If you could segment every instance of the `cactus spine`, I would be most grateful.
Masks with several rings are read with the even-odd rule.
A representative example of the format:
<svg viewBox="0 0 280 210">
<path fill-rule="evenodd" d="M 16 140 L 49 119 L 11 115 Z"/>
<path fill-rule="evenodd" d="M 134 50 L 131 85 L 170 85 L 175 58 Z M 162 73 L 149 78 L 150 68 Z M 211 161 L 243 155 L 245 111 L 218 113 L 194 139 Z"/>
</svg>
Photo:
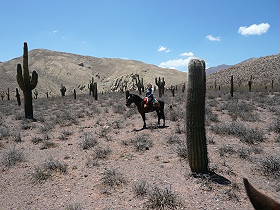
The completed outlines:
<svg viewBox="0 0 280 210">
<path fill-rule="evenodd" d="M 205 101 L 206 85 L 205 62 L 202 60 L 192 59 L 189 63 L 188 67 L 189 71 L 188 76 L 187 90 L 186 111 L 186 136 L 188 152 L 188 158 L 190 167 L 192 172 L 197 173 L 208 173 L 208 158 L 206 138 L 205 129 Z"/>
<path fill-rule="evenodd" d="M 161 79 L 160 76 L 159 79 L 155 78 L 155 82 L 158 87 L 159 93 L 159 97 L 163 97 L 161 96 L 164 95 L 164 91 L 165 81 L 163 77 L 161 81 Z"/>
<path fill-rule="evenodd" d="M 232 98 L 233 96 L 234 89 L 233 84 L 233 76 L 231 76 L 231 81 L 230 92 Z"/>
<path fill-rule="evenodd" d="M 28 60 L 28 47 L 26 41 L 24 44 L 23 63 L 23 73 L 21 64 L 18 64 L 17 67 L 17 81 L 19 86 L 23 92 L 24 98 L 25 118 L 29 119 L 33 119 L 33 112 L 32 95 L 32 91 L 36 86 L 38 82 L 38 75 L 36 71 L 33 71 L 31 77 L 29 73 Z"/>
<path fill-rule="evenodd" d="M 21 102 L 20 95 L 17 87 L 16 90 L 16 97 L 18 105 L 19 106 L 21 106 Z"/>
</svg>

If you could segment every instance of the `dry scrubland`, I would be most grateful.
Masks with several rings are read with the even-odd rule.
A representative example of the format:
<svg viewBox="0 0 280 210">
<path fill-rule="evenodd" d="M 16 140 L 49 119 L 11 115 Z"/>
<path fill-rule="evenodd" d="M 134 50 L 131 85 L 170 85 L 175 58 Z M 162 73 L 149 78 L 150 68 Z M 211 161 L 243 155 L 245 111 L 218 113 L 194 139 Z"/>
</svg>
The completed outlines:
<svg viewBox="0 0 280 210">
<path fill-rule="evenodd" d="M 208 92 L 206 103 L 206 126 L 210 164 L 211 170 L 231 181 L 230 185 L 221 185 L 209 180 L 208 176 L 197 178 L 192 177 L 187 160 L 184 127 L 185 96 L 177 91 L 174 99 L 169 91 L 164 97 L 167 128 L 156 128 L 156 113 L 147 114 L 147 130 L 137 131 L 144 124 L 136 109 L 125 107 L 125 94 L 115 93 L 100 95 L 99 100 L 95 101 L 87 95 L 79 95 L 76 101 L 71 96 L 34 100 L 34 115 L 38 122 L 25 121 L 23 107 L 16 106 L 16 101 L 0 101 L 0 210 L 110 210 L 170 209 L 237 209 L 253 209 L 245 193 L 241 179 L 246 176 L 252 184 L 274 198 L 279 198 L 280 184 L 280 94 L 258 93 L 235 94 L 234 98 L 221 92 Z"/>
</svg>

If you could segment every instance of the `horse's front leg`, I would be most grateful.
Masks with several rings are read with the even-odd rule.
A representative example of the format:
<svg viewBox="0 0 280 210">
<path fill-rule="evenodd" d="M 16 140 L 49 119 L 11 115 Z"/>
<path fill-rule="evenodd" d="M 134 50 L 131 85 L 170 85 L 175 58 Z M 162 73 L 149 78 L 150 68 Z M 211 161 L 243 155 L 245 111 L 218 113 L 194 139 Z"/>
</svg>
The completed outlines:
<svg viewBox="0 0 280 210">
<path fill-rule="evenodd" d="M 144 130 L 146 128 L 146 124 L 145 119 L 146 121 L 145 114 L 144 112 L 143 114 L 141 114 L 144 124 L 143 127 Z"/>
</svg>

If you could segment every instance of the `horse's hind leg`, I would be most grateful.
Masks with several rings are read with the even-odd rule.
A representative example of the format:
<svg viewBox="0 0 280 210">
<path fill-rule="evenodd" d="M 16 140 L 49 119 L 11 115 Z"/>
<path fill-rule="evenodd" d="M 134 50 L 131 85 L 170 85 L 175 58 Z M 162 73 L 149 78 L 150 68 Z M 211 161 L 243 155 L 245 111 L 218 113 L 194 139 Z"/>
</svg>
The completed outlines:
<svg viewBox="0 0 280 210">
<path fill-rule="evenodd" d="M 158 127 L 160 124 L 160 117 L 161 115 L 159 110 L 156 110 L 158 118 Z"/>
<path fill-rule="evenodd" d="M 161 113 L 163 121 L 163 125 L 165 128 L 165 117 L 164 110 L 161 110 Z"/>
<path fill-rule="evenodd" d="M 141 114 L 141 115 L 144 123 L 143 128 L 146 128 L 145 115 L 145 113 Z"/>
</svg>

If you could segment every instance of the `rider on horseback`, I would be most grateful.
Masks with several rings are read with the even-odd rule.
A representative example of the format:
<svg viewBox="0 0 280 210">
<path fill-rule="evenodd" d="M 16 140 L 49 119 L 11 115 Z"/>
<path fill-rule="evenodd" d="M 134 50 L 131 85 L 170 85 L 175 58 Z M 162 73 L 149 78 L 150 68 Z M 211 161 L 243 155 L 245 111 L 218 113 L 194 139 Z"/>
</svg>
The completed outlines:
<svg viewBox="0 0 280 210">
<path fill-rule="evenodd" d="M 154 92 L 151 84 L 148 84 L 147 87 L 146 97 L 144 99 L 144 108 L 153 104 L 154 99 L 153 92 Z"/>
</svg>

